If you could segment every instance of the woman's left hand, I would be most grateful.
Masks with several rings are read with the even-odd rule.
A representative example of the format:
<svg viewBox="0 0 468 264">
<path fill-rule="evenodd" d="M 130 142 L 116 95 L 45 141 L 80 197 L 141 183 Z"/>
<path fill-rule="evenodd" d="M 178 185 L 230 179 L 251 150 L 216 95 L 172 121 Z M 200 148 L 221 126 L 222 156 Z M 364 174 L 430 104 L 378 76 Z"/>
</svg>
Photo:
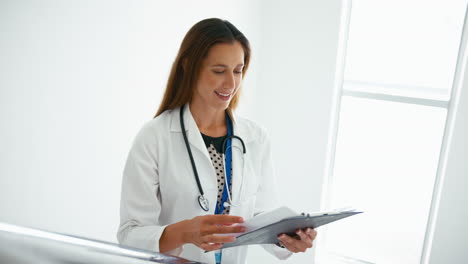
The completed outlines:
<svg viewBox="0 0 468 264">
<path fill-rule="evenodd" d="M 281 245 L 282 245 L 290 251 L 296 253 L 301 252 L 305 252 L 308 248 L 312 248 L 314 239 L 316 238 L 317 234 L 317 233 L 314 229 L 308 228 L 304 230 L 300 229 L 296 231 L 298 238 L 294 238 L 285 234 L 282 234 L 278 236 Z"/>
</svg>

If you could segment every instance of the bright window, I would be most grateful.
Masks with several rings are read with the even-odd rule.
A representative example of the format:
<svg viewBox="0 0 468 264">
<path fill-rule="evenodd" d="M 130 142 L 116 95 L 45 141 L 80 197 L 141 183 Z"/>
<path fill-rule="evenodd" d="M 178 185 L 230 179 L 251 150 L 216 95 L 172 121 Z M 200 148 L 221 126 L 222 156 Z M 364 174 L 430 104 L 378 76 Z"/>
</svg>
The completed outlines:
<svg viewBox="0 0 468 264">
<path fill-rule="evenodd" d="M 458 0 L 442 1 L 400 0 L 394 1 L 354 0 L 352 4 L 346 52 L 346 61 L 334 160 L 325 199 L 327 208 L 354 207 L 366 213 L 333 224 L 320 230 L 323 236 L 318 252 L 318 263 L 387 263 L 412 264 L 420 263 L 445 124 L 446 117 L 455 70 L 467 1 Z"/>
</svg>

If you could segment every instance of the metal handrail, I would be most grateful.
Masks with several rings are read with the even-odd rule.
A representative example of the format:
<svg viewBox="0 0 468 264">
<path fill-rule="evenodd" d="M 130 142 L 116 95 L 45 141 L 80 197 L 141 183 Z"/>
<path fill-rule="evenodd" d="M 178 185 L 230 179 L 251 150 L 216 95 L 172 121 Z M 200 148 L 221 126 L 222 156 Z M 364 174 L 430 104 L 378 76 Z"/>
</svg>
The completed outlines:
<svg viewBox="0 0 468 264">
<path fill-rule="evenodd" d="M 136 264 L 151 263 L 190 264 L 199 263 L 181 258 L 150 251 L 129 247 L 113 243 L 64 234 L 46 231 L 4 223 L 0 223 L 0 263 L 10 263 L 21 264 L 40 263 L 53 264 L 102 263 L 125 264 L 132 263 Z"/>
</svg>

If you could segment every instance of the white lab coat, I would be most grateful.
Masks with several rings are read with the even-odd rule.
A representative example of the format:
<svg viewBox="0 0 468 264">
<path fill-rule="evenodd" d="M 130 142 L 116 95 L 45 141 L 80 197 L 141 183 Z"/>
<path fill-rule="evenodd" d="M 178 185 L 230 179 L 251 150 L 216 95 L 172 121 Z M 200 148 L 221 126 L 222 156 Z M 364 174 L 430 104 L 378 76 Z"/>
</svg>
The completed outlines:
<svg viewBox="0 0 468 264">
<path fill-rule="evenodd" d="M 117 236 L 118 240 L 121 244 L 159 252 L 159 239 L 167 225 L 192 218 L 200 215 L 213 214 L 217 199 L 217 178 L 206 147 L 188 106 L 185 106 L 184 120 L 188 138 L 205 196 L 210 201 L 210 209 L 207 213 L 201 209 L 198 203 L 199 192 L 181 131 L 179 116 L 180 108 L 166 111 L 156 118 L 146 123 L 137 135 L 130 151 L 123 175 L 121 203 L 121 221 Z M 273 208 L 276 204 L 274 172 L 270 152 L 270 143 L 264 130 L 253 122 L 242 118 L 234 117 L 234 134 L 242 138 L 246 146 L 244 175 L 242 175 L 242 159 L 240 151 L 233 150 L 233 167 L 232 198 L 234 203 L 243 202 L 237 207 L 231 207 L 230 214 L 248 219 L 259 213 Z M 209 263 L 214 263 L 215 258 L 213 252 L 206 253 L 191 243 L 167 253 L 191 260 Z M 224 249 L 222 264 L 245 263 L 247 246 Z M 274 245 L 265 245 L 265 249 L 279 258 L 284 259 L 290 256 L 292 252 Z M 232 146 L 242 147 L 238 140 L 232 140 Z M 242 179 L 244 185 L 240 188 Z"/>
</svg>

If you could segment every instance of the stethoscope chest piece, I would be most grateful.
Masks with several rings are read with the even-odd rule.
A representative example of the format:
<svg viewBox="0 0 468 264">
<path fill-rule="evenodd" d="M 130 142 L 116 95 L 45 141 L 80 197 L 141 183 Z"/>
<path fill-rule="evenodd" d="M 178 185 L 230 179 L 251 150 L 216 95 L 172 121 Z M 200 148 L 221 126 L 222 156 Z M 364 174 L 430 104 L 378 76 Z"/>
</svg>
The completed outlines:
<svg viewBox="0 0 468 264">
<path fill-rule="evenodd" d="M 208 210 L 209 212 L 209 202 L 203 195 L 199 195 L 198 197 L 198 201 L 200 206 L 203 210 L 207 212 Z"/>
</svg>

